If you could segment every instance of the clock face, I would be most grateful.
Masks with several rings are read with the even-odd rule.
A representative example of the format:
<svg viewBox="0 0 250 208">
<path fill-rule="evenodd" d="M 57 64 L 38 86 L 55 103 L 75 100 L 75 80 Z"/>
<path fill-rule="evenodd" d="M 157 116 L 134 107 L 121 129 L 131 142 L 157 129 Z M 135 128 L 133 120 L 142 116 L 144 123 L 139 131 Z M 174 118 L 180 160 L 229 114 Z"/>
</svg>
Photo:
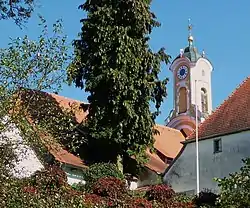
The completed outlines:
<svg viewBox="0 0 250 208">
<path fill-rule="evenodd" d="M 182 66 L 178 69 L 177 73 L 177 77 L 180 79 L 185 79 L 187 76 L 188 72 L 188 68 L 186 66 Z"/>
</svg>

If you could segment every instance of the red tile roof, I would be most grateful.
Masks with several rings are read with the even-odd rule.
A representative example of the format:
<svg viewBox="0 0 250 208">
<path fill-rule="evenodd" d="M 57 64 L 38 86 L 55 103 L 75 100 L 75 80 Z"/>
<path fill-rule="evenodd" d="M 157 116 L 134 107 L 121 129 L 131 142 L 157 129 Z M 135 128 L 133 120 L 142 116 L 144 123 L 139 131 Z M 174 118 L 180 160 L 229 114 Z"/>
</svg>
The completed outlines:
<svg viewBox="0 0 250 208">
<path fill-rule="evenodd" d="M 160 133 L 154 136 L 155 140 L 155 142 L 154 147 L 164 155 L 171 158 L 175 158 L 178 153 L 182 147 L 182 146 L 181 142 L 185 140 L 184 136 L 182 135 L 180 131 L 165 126 L 157 125 L 156 124 L 156 128 L 159 132 Z M 158 155 L 154 153 L 147 152 L 149 159 L 148 163 L 145 166 L 154 171 L 158 173 L 163 173 L 167 167 L 168 165 L 162 161 Z M 53 94 L 49 94 L 59 103 L 59 106 L 68 109 L 72 109 L 71 105 L 69 105 L 75 103 L 75 106 L 79 106 L 80 102 L 81 101 L 72 100 L 72 99 Z M 87 114 L 87 112 L 81 112 L 80 116 L 78 110 L 75 115 L 78 119 L 78 122 L 80 122 L 86 118 Z"/>
<path fill-rule="evenodd" d="M 199 138 L 207 138 L 236 132 L 250 129 L 250 76 L 228 97 L 228 99 L 223 102 L 199 127 L 198 134 Z M 195 131 L 188 138 L 188 140 L 193 140 L 195 137 Z"/>
<path fill-rule="evenodd" d="M 84 168 L 88 168 L 80 158 L 76 156 L 62 148 L 58 149 L 51 147 L 50 146 L 49 151 L 53 156 L 54 156 L 56 160 L 62 163 L 68 164 L 77 167 Z"/>
<path fill-rule="evenodd" d="M 164 155 L 167 157 L 171 158 L 175 158 L 181 149 L 182 147 L 181 141 L 182 142 L 186 139 L 180 131 L 166 126 L 156 124 L 158 125 L 155 126 L 159 133 L 154 136 L 155 140 L 155 142 L 154 147 Z"/>
<path fill-rule="evenodd" d="M 78 157 L 69 152 L 64 149 L 63 149 L 62 145 L 61 145 L 55 141 L 55 140 L 49 133 L 40 131 L 34 124 L 31 118 L 29 117 L 27 117 L 28 122 L 30 123 L 34 130 L 41 139 L 41 141 L 45 146 L 48 150 L 50 154 L 54 157 L 56 161 L 67 164 L 77 167 L 84 168 L 89 168 L 83 163 L 85 162 Z"/>
<path fill-rule="evenodd" d="M 175 158 L 182 146 L 181 142 L 185 140 L 184 136 L 182 135 L 180 131 L 164 126 L 156 125 L 156 129 L 160 132 L 154 136 L 155 140 L 154 147 L 160 152 L 167 157 L 171 158 Z M 79 123 L 85 120 L 88 113 L 88 111 L 84 111 L 80 106 L 83 102 L 60 96 L 56 94 L 43 92 L 39 91 L 29 90 L 29 93 L 39 94 L 35 100 L 36 104 L 39 99 L 43 99 L 43 102 L 52 98 L 54 100 L 51 105 L 57 105 L 62 109 L 71 111 L 75 117 L 77 122 Z M 77 157 L 63 149 L 61 145 L 60 147 L 54 142 L 53 144 L 45 142 L 47 147 L 49 151 L 58 161 L 76 166 L 80 165 L 80 167 L 84 166 L 84 162 L 78 157 Z M 154 171 L 159 173 L 163 173 L 167 166 L 157 154 L 148 152 L 149 160 L 145 166 Z M 45 136 L 42 136 L 44 140 L 46 141 Z M 47 107 L 51 107 L 50 103 Z M 83 104 L 87 105 L 86 103 Z"/>
<path fill-rule="evenodd" d="M 168 166 L 168 164 L 164 163 L 156 153 L 151 153 L 148 151 L 147 150 L 147 155 L 149 158 L 148 162 L 144 165 L 151 170 L 152 170 L 158 173 L 164 173 L 164 172 Z"/>
<path fill-rule="evenodd" d="M 61 108 L 69 110 L 73 112 L 77 122 L 80 123 L 85 119 L 88 113 L 88 111 L 84 111 L 80 106 L 83 102 L 81 101 L 75 100 L 61 96 L 57 95 L 58 94 L 49 93 L 48 95 L 53 97 L 57 102 L 58 104 Z M 87 105 L 89 104 L 85 103 L 83 103 Z"/>
</svg>

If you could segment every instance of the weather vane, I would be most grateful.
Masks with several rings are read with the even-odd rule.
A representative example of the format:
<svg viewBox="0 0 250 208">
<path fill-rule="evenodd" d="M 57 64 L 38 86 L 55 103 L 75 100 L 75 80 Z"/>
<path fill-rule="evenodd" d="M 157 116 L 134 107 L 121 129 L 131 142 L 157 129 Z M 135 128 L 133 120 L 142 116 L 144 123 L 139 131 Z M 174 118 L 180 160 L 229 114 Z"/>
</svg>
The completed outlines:
<svg viewBox="0 0 250 208">
<path fill-rule="evenodd" d="M 189 35 L 190 37 L 192 33 L 193 25 L 191 23 L 191 19 L 189 17 L 188 22 L 188 27 Z"/>
</svg>

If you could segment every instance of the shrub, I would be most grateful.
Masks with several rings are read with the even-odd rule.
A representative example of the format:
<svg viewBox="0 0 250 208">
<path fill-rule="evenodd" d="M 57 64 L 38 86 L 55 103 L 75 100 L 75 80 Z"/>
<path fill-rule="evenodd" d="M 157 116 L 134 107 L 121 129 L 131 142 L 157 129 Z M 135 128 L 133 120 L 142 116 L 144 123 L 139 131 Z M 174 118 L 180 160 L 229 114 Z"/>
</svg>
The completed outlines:
<svg viewBox="0 0 250 208">
<path fill-rule="evenodd" d="M 146 192 L 145 196 L 149 201 L 155 200 L 162 203 L 165 203 L 170 199 L 174 197 L 175 193 L 170 187 L 164 184 L 160 184 L 162 185 L 157 185 L 151 186 L 147 192 Z"/>
<path fill-rule="evenodd" d="M 26 186 L 22 188 L 22 190 L 24 193 L 35 194 L 33 195 L 37 194 L 38 191 L 37 188 L 36 188 L 32 186 Z"/>
<path fill-rule="evenodd" d="M 59 207 L 63 208 L 76 207 L 83 207 L 83 196 L 79 193 L 73 190 L 69 187 L 65 188 L 53 189 L 53 193 L 44 186 L 37 185 L 36 187 L 31 185 L 31 183 L 35 183 L 36 178 L 31 182 L 29 178 L 23 181 L 16 179 L 15 181 L 13 178 L 12 182 L 8 181 L 1 185 L 4 189 L 0 191 L 0 195 L 1 207 L 6 208 L 12 208 L 16 207 L 20 208 L 33 207 L 41 208 L 46 207 Z"/>
<path fill-rule="evenodd" d="M 65 172 L 59 167 L 54 165 L 50 166 L 49 165 L 46 169 L 39 171 L 37 171 L 31 178 L 31 185 L 39 187 L 39 189 L 45 190 L 48 191 L 52 191 L 56 189 L 60 189 L 60 188 L 68 186 L 67 180 L 67 176 Z"/>
<path fill-rule="evenodd" d="M 127 192 L 125 181 L 119 179 L 114 177 L 103 177 L 105 178 L 101 178 L 93 185 L 92 189 L 93 193 L 103 197 L 109 197 L 115 199 L 120 198 L 126 194 Z"/>
<path fill-rule="evenodd" d="M 169 203 L 168 203 L 166 207 L 171 208 L 195 208 L 195 205 L 191 202 L 177 202 L 173 201 Z"/>
<path fill-rule="evenodd" d="M 131 199 L 125 207 L 130 208 L 151 208 L 153 207 L 151 202 L 143 198 L 135 198 Z"/>
<path fill-rule="evenodd" d="M 229 176 L 221 179 L 216 179 L 220 188 L 220 194 L 218 198 L 218 206 L 224 208 L 229 208 L 233 207 L 234 208 L 250 207 L 250 158 L 243 160 L 244 164 L 244 166 L 240 168 L 241 169 L 237 172 L 229 174 Z"/>
<path fill-rule="evenodd" d="M 180 202 L 193 202 L 193 195 L 182 194 L 180 193 L 176 193 L 175 197 L 174 198 L 175 201 Z"/>
<path fill-rule="evenodd" d="M 84 197 L 84 202 L 86 205 L 91 207 L 92 206 L 97 205 L 101 205 L 105 204 L 104 200 L 99 195 L 93 194 L 86 194 Z"/>
<path fill-rule="evenodd" d="M 218 196 L 210 191 L 203 191 L 201 192 L 200 192 L 199 196 L 197 196 L 193 199 L 193 203 L 198 207 L 206 206 L 209 207 L 215 207 L 217 198 Z"/>
<path fill-rule="evenodd" d="M 72 184 L 71 188 L 74 190 L 83 192 L 85 189 L 85 184 L 84 184 L 80 182 L 78 183 L 76 183 Z"/>
<path fill-rule="evenodd" d="M 120 179 L 124 179 L 124 177 L 122 173 L 118 170 L 117 166 L 111 163 L 98 163 L 91 165 L 84 173 L 84 178 L 86 182 L 85 186 L 87 190 L 90 190 L 94 183 L 98 181 L 100 178 L 107 177 L 114 177 Z"/>
</svg>

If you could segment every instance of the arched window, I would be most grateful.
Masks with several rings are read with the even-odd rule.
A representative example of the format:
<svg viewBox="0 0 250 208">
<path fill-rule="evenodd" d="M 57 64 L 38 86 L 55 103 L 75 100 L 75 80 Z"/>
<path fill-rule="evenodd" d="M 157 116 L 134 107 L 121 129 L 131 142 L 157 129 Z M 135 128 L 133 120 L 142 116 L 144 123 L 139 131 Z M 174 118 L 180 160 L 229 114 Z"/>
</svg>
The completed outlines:
<svg viewBox="0 0 250 208">
<path fill-rule="evenodd" d="M 207 113 L 208 111 L 208 101 L 207 92 L 205 88 L 201 88 L 201 101 L 202 109 L 202 113 Z"/>
<path fill-rule="evenodd" d="M 205 76 L 205 72 L 206 71 L 202 70 L 202 76 Z"/>
<path fill-rule="evenodd" d="M 181 87 L 179 91 L 179 113 L 185 113 L 187 110 L 187 91 L 185 87 Z"/>
</svg>

